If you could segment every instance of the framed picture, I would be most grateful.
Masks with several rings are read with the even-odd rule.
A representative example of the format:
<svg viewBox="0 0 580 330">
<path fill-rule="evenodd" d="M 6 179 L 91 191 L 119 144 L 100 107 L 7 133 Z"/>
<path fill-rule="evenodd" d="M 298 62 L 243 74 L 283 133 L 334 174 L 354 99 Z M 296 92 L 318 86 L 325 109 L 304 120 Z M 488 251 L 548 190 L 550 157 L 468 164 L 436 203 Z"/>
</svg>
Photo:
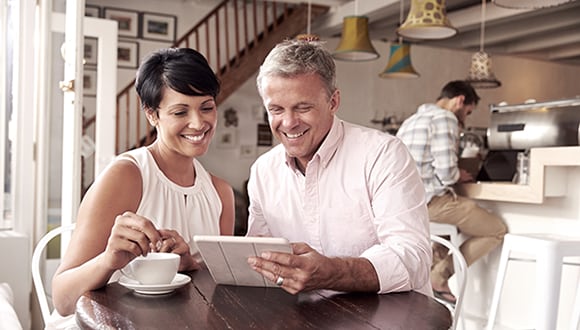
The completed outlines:
<svg viewBox="0 0 580 330">
<path fill-rule="evenodd" d="M 137 38 L 139 35 L 139 13 L 131 10 L 114 8 L 106 7 L 104 10 L 104 18 L 114 20 L 118 22 L 118 36 L 123 37 L 128 37 Z"/>
<path fill-rule="evenodd" d="M 141 37 L 144 39 L 173 42 L 175 41 L 176 33 L 176 25 L 177 17 L 173 15 L 156 14 L 144 12 L 142 15 L 141 22 L 142 26 L 141 31 Z"/>
<path fill-rule="evenodd" d="M 85 70 L 83 74 L 83 95 L 86 96 L 96 96 L 97 88 L 97 71 L 95 70 Z"/>
<path fill-rule="evenodd" d="M 234 148 L 237 144 L 237 133 L 235 128 L 226 128 L 216 134 L 217 140 L 217 147 L 220 148 Z"/>
<path fill-rule="evenodd" d="M 270 129 L 269 124 L 265 124 L 259 123 L 257 126 L 257 146 L 272 146 L 273 142 L 273 137 Z"/>
<path fill-rule="evenodd" d="M 98 18 L 101 16 L 101 9 L 99 6 L 91 5 L 86 5 L 85 8 L 85 16 L 89 17 L 93 17 Z"/>
<path fill-rule="evenodd" d="M 89 66 L 96 66 L 97 64 L 98 41 L 98 40 L 99 39 L 90 37 L 85 37 L 84 42 L 84 56 L 85 64 Z"/>
<path fill-rule="evenodd" d="M 139 56 L 139 45 L 137 41 L 128 41 L 118 40 L 117 53 L 118 67 L 123 68 L 133 68 L 131 69 L 137 68 L 138 64 Z"/>
</svg>

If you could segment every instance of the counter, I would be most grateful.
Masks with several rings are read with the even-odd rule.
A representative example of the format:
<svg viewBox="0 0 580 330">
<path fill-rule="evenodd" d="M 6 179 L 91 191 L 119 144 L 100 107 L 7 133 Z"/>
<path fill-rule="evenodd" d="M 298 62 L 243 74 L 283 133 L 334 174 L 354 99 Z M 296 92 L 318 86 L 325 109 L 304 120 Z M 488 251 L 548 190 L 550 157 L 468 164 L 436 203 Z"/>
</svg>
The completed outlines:
<svg viewBox="0 0 580 330">
<path fill-rule="evenodd" d="M 552 148 L 534 148 L 530 149 L 529 162 L 529 171 L 528 184 L 516 184 L 509 182 L 481 182 L 458 185 L 457 190 L 459 194 L 475 199 L 495 201 L 509 202 L 532 203 L 539 204 L 543 203 L 545 197 L 558 197 L 565 196 L 567 187 L 566 169 L 562 167 L 576 166 L 580 166 L 580 147 L 554 147 Z"/>
<path fill-rule="evenodd" d="M 551 147 L 530 149 L 528 184 L 523 185 L 504 182 L 482 182 L 458 185 L 457 190 L 459 194 L 475 199 L 480 205 L 501 216 L 508 226 L 511 233 L 544 233 L 580 237 L 580 147 Z M 533 310 L 536 299 L 534 295 L 535 277 L 535 263 L 528 261 L 510 261 L 506 277 L 496 325 L 498 329 L 520 329 L 533 327 Z M 464 309 L 468 321 L 467 329 L 479 329 L 486 322 L 496 276 L 500 252 L 498 248 L 469 267 Z M 558 321 L 558 329 L 567 329 L 573 306 L 575 293 L 580 282 L 580 258 L 571 258 L 567 260 L 572 265 L 565 265 L 563 269 Z"/>
</svg>

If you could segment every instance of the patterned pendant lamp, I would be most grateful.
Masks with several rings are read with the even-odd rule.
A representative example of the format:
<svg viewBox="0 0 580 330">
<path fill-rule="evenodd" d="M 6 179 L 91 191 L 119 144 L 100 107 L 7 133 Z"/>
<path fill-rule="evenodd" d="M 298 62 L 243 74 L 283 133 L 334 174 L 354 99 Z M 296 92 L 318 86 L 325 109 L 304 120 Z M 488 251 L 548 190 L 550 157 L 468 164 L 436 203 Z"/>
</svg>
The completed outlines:
<svg viewBox="0 0 580 330">
<path fill-rule="evenodd" d="M 298 40 L 307 41 L 319 41 L 320 39 L 318 35 L 314 34 L 311 33 L 311 0 L 308 1 L 307 20 L 307 29 L 305 34 L 300 34 L 296 36 L 297 41 Z"/>
<path fill-rule="evenodd" d="M 492 70 L 492 61 L 488 54 L 484 52 L 484 41 L 486 2 L 486 0 L 482 0 L 481 28 L 480 45 L 480 50 L 472 55 L 471 65 L 469 73 L 466 79 L 474 88 L 495 88 L 501 86 L 501 82 L 497 80 Z"/>
<path fill-rule="evenodd" d="M 409 13 L 405 21 L 397 30 L 397 34 L 404 38 L 418 40 L 425 40 L 442 39 L 451 37 L 457 33 L 457 29 L 452 26 L 446 14 L 445 0 L 412 0 Z"/>
</svg>

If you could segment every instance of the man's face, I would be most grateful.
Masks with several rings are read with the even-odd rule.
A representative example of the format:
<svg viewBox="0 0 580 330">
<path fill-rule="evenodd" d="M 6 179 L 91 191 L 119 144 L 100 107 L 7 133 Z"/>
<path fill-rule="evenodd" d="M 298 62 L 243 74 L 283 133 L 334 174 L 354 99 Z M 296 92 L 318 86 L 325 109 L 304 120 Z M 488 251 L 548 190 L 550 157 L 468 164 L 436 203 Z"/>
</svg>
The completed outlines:
<svg viewBox="0 0 580 330">
<path fill-rule="evenodd" d="M 317 74 L 304 74 L 292 77 L 273 76 L 263 77 L 261 94 L 264 104 L 268 112 L 268 119 L 273 134 L 284 146 L 287 154 L 292 157 L 296 157 L 303 169 L 316 152 L 332 126 L 334 115 L 338 109 L 340 101 L 339 91 L 337 90 L 329 97 L 326 88 Z"/>
<path fill-rule="evenodd" d="M 463 127 L 465 127 L 465 121 L 470 114 L 475 110 L 475 104 L 464 104 L 459 110 L 456 114 L 457 118 Z"/>
<path fill-rule="evenodd" d="M 475 110 L 476 106 L 475 104 L 465 104 L 464 102 L 464 98 L 465 97 L 461 96 L 456 98 L 456 111 L 454 111 L 455 115 L 458 119 L 459 123 L 462 127 L 465 127 L 466 118 Z"/>
</svg>

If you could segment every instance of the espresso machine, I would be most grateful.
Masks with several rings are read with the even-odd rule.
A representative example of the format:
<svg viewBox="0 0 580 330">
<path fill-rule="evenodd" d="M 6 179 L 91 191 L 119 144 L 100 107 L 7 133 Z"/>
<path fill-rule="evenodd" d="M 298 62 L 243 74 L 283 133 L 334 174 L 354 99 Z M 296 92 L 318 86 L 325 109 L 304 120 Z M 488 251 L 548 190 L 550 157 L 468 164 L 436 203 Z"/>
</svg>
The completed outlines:
<svg viewBox="0 0 580 330">
<path fill-rule="evenodd" d="M 580 96 L 572 99 L 566 99 L 553 101 L 512 105 L 490 105 L 490 125 L 487 130 L 487 144 L 488 152 L 485 158 L 481 169 L 477 177 L 477 181 L 512 181 L 518 170 L 518 153 L 520 157 L 520 167 L 522 158 L 525 158 L 530 148 L 568 146 L 580 146 Z"/>
</svg>

